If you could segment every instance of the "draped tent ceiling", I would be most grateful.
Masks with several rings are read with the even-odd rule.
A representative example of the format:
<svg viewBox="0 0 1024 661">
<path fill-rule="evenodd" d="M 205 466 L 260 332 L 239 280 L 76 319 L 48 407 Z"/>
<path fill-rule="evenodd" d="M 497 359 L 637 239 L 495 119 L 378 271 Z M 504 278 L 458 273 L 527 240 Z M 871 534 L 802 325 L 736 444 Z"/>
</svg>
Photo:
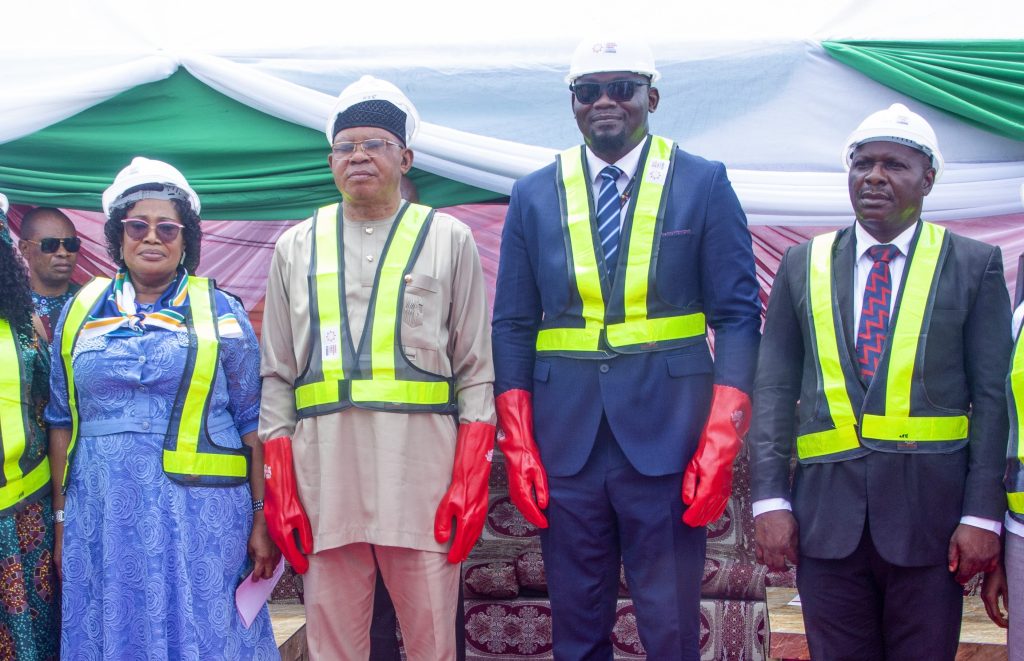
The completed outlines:
<svg viewBox="0 0 1024 661">
<path fill-rule="evenodd" d="M 503 201 L 515 179 L 551 161 L 554 153 L 579 141 L 563 76 L 577 39 L 602 27 L 600 9 L 620 4 L 523 0 L 500 16 L 466 0 L 389 6 L 386 17 L 377 7 L 297 0 L 271 11 L 186 0 L 171 6 L 149 0 L 56 1 L 5 8 L 5 33 L 0 45 L 0 188 L 13 202 L 97 211 L 100 192 L 137 153 L 170 161 L 184 172 L 203 198 L 204 219 L 295 220 L 337 196 L 327 166 L 323 124 L 337 91 L 366 72 L 390 80 L 405 90 L 425 119 L 415 148 L 415 178 L 424 202 L 441 207 L 459 206 L 472 220 L 480 202 Z M 839 153 L 846 135 L 869 113 L 899 100 L 924 115 L 936 129 L 947 163 L 946 173 L 926 201 L 925 218 L 963 226 L 1024 221 L 1020 192 L 1024 177 L 1024 4 L 1014 0 L 907 2 L 726 1 L 707 8 L 637 0 L 628 16 L 615 11 L 615 34 L 641 33 L 651 43 L 662 73 L 660 107 L 651 117 L 651 130 L 677 140 L 684 149 L 725 163 L 752 226 L 812 228 L 847 224 L 852 217 Z M 237 252 L 248 237 L 238 236 L 222 244 Z M 274 234 L 270 226 L 259 230 L 258 244 Z"/>
</svg>

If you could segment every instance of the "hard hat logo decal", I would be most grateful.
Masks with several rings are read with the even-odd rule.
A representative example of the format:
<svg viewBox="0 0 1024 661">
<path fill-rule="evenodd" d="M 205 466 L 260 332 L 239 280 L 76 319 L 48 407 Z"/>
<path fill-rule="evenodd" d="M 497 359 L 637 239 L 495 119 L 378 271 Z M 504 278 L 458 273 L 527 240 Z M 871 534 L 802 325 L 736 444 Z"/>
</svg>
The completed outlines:
<svg viewBox="0 0 1024 661">
<path fill-rule="evenodd" d="M 607 42 L 603 43 L 595 43 L 593 46 L 593 53 L 602 53 L 615 54 L 617 51 L 617 44 L 614 42 Z"/>
</svg>

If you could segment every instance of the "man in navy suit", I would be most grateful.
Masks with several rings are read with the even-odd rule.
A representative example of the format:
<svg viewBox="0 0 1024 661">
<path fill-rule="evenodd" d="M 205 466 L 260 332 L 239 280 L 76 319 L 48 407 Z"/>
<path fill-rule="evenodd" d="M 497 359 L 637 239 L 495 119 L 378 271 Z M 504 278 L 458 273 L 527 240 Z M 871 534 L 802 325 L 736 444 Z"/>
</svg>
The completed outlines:
<svg viewBox="0 0 1024 661">
<path fill-rule="evenodd" d="M 648 132 L 648 115 L 658 108 L 657 72 L 649 49 L 642 43 L 586 41 L 575 50 L 568 77 L 575 116 L 586 145 L 567 149 L 554 163 L 516 182 L 504 226 L 494 312 L 493 335 L 500 445 L 507 459 L 510 495 L 525 517 L 539 527 L 552 609 L 555 658 L 609 660 L 621 558 L 636 609 L 640 637 L 650 659 L 699 659 L 699 589 L 704 565 L 707 524 L 720 517 L 730 493 L 733 462 L 749 420 L 749 398 L 759 338 L 760 310 L 751 241 L 744 215 L 721 164 L 701 159 Z M 714 329 L 715 361 L 709 350 L 706 327 Z"/>
<path fill-rule="evenodd" d="M 921 219 L 922 202 L 943 170 L 943 161 L 932 126 L 900 103 L 869 116 L 848 139 L 844 154 L 856 224 L 787 250 L 773 284 L 757 374 L 750 441 L 757 554 L 773 570 L 795 563 L 811 657 L 824 660 L 953 659 L 957 651 L 962 609 L 962 584 L 978 572 L 994 569 L 1000 551 L 999 534 L 1006 503 L 1002 482 L 1008 426 L 1004 383 L 1010 356 L 1010 309 L 999 249 L 955 234 Z M 790 473 L 794 444 L 799 465 L 791 486 Z"/>
</svg>

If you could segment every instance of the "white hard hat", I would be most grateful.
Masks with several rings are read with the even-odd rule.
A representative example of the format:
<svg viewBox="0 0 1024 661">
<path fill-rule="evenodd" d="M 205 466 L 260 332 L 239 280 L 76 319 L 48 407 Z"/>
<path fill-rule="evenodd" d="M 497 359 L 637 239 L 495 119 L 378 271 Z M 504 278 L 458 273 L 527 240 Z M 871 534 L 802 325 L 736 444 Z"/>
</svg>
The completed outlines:
<svg viewBox="0 0 1024 661">
<path fill-rule="evenodd" d="M 327 119 L 325 131 L 328 142 L 333 144 L 336 124 L 339 116 L 345 115 L 344 120 L 348 126 L 372 126 L 382 128 L 391 132 L 402 139 L 407 147 L 412 143 L 417 132 L 420 120 L 416 108 L 403 92 L 394 84 L 365 74 L 357 81 L 346 87 L 340 94 Z M 385 101 L 394 108 L 389 108 L 384 104 L 374 104 L 373 101 Z M 395 107 L 401 114 L 392 112 Z"/>
<path fill-rule="evenodd" d="M 165 162 L 138 156 L 132 160 L 130 164 L 119 172 L 110 187 L 105 190 L 102 196 L 103 212 L 110 218 L 112 209 L 133 204 L 142 199 L 154 198 L 163 199 L 180 199 L 188 203 L 192 210 L 198 215 L 201 209 L 200 199 L 180 171 Z M 143 184 L 160 184 L 165 186 L 164 191 L 139 191 L 126 196 L 125 191 Z"/>
<path fill-rule="evenodd" d="M 602 39 L 583 39 L 576 48 L 572 57 L 568 74 L 564 81 L 570 84 L 584 74 L 624 71 L 649 76 L 652 83 L 660 79 L 660 74 L 656 69 L 653 55 L 646 43 L 638 40 L 630 40 L 618 41 Z"/>
<path fill-rule="evenodd" d="M 935 181 L 939 179 L 944 167 L 944 160 L 940 152 L 935 132 L 924 118 L 900 103 L 894 103 L 888 108 L 869 115 L 847 139 L 842 156 L 845 167 L 849 171 L 853 152 L 859 146 L 868 142 L 887 141 L 907 145 L 920 151 L 930 158 L 932 166 L 936 170 Z"/>
<path fill-rule="evenodd" d="M 6 215 L 9 209 L 9 205 L 8 198 L 4 194 L 0 193 L 0 214 Z"/>
</svg>

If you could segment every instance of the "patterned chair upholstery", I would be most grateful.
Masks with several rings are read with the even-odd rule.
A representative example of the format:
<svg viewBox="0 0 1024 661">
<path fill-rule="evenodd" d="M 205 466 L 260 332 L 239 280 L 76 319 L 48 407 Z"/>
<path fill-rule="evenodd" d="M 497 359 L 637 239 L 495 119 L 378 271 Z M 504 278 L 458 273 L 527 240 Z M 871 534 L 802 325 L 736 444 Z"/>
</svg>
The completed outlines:
<svg viewBox="0 0 1024 661">
<path fill-rule="evenodd" d="M 510 659 L 551 659 L 551 620 L 538 533 L 521 515 L 508 498 L 504 459 L 496 452 L 490 482 L 490 503 L 487 523 L 483 535 L 463 567 L 467 653 L 467 659 L 476 661 Z M 794 572 L 774 573 L 755 563 L 748 463 L 745 449 L 737 460 L 732 496 L 723 517 L 708 529 L 708 548 L 702 587 L 701 616 L 701 653 L 703 659 L 764 659 L 767 631 L 764 586 L 795 586 Z M 646 659 L 637 631 L 635 613 L 626 582 L 620 573 L 619 602 L 613 636 L 616 659 Z"/>
</svg>

